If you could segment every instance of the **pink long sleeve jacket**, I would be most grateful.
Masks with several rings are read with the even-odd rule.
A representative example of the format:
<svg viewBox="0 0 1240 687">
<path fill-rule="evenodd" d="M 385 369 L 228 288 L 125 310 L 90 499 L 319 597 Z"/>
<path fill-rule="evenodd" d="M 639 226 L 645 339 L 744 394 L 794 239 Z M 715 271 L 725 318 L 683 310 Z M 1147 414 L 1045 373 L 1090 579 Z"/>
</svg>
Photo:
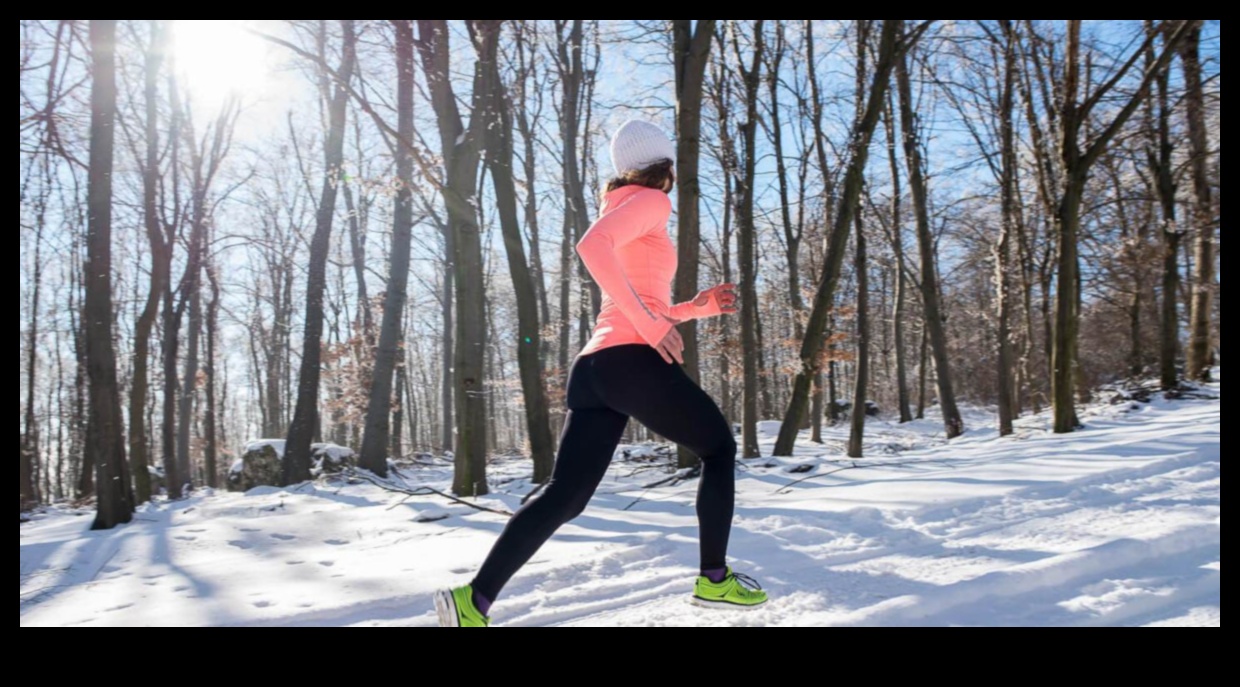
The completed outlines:
<svg viewBox="0 0 1240 687">
<path fill-rule="evenodd" d="M 609 347 L 626 344 L 657 345 L 677 322 L 703 318 L 722 314 L 716 299 L 710 298 L 702 307 L 689 302 L 672 305 L 670 295 L 677 264 L 677 251 L 668 234 L 667 224 L 672 207 L 668 195 L 656 189 L 630 185 L 606 193 L 601 208 L 601 214 L 577 245 L 577 252 L 603 293 L 601 309 L 590 340 L 579 355 L 585 355 Z"/>
</svg>

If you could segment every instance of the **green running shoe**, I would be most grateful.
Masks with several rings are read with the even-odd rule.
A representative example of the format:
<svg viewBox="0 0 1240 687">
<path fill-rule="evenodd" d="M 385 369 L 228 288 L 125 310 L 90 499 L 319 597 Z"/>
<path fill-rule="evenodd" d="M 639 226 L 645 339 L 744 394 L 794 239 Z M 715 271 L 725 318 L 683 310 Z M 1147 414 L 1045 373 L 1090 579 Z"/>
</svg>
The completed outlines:
<svg viewBox="0 0 1240 687">
<path fill-rule="evenodd" d="M 698 576 L 691 602 L 695 605 L 706 608 L 720 608 L 746 610 L 755 608 L 767 602 L 767 594 L 755 580 L 747 575 L 736 573 L 729 567 L 723 581 L 715 583 L 705 576 Z"/>
<path fill-rule="evenodd" d="M 489 627 L 490 619 L 482 614 L 476 607 L 473 601 L 472 587 L 468 585 L 450 590 L 437 591 L 434 595 L 435 606 L 441 627 Z"/>
</svg>

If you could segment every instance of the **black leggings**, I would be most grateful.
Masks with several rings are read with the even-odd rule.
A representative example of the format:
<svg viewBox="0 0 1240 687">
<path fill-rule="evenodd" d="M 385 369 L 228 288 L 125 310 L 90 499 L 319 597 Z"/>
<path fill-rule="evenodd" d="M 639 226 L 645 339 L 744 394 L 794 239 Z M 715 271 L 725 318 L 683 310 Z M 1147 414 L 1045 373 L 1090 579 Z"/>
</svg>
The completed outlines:
<svg viewBox="0 0 1240 687">
<path fill-rule="evenodd" d="M 696 507 L 700 532 L 700 562 L 703 570 L 724 568 L 734 505 L 734 463 L 737 447 L 732 431 L 716 403 L 676 364 L 667 364 L 653 348 L 640 344 L 609 347 L 577 359 L 570 374 L 567 392 L 568 413 L 552 476 L 541 495 L 516 512 L 501 534 L 472 583 L 474 591 L 493 602 L 508 581 L 560 526 L 581 514 L 607 470 L 629 417 L 636 419 L 656 433 L 688 448 L 703 460 Z"/>
</svg>

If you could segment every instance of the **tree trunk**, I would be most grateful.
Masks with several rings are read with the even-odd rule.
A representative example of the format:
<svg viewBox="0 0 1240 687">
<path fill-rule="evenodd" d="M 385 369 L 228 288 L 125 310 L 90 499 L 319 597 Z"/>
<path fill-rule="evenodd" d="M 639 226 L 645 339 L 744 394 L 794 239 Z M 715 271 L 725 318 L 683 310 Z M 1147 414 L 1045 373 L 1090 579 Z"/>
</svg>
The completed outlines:
<svg viewBox="0 0 1240 687">
<path fill-rule="evenodd" d="M 867 387 L 869 382 L 870 352 L 869 348 L 870 340 L 867 249 L 863 223 L 863 211 L 859 208 L 854 214 L 855 233 L 854 264 L 857 291 L 856 306 L 856 340 L 857 349 L 853 399 L 847 455 L 852 458 L 863 458 L 863 445 L 867 403 Z M 864 116 L 863 101 L 865 90 L 867 63 L 866 56 L 868 37 L 871 25 L 868 20 L 857 21 L 856 116 L 858 122 Z"/>
<path fill-rule="evenodd" d="M 405 360 L 405 352 L 402 344 L 399 350 L 401 358 L 396 365 L 396 377 L 394 389 L 394 406 L 392 410 L 391 429 L 391 443 L 389 451 L 389 456 L 393 461 L 402 459 L 404 443 L 403 437 L 405 412 L 414 412 L 411 396 L 407 395 L 408 387 L 407 364 Z"/>
<path fill-rule="evenodd" d="M 308 480 L 312 461 L 311 447 L 318 428 L 324 301 L 326 285 L 326 269 L 336 202 L 343 162 L 344 134 L 348 94 L 344 84 L 336 83 L 328 107 L 328 129 L 324 148 L 325 162 L 325 176 L 316 213 L 315 230 L 310 244 L 302 354 L 295 405 L 286 443 L 283 467 L 283 481 L 286 485 Z M 346 81 L 351 78 L 355 62 L 355 37 L 353 20 L 341 20 L 343 39 L 341 65 L 335 72 Z"/>
<path fill-rule="evenodd" d="M 147 300 L 135 324 L 132 380 L 129 403 L 129 454 L 134 475 L 135 499 L 137 505 L 149 501 L 151 496 L 147 428 L 145 420 L 149 383 L 150 340 L 170 270 L 170 253 L 165 245 L 158 204 L 159 176 L 158 79 L 166 47 L 166 27 L 161 21 L 150 21 L 151 32 L 150 45 L 145 56 L 144 98 L 145 102 L 145 154 L 142 168 L 143 188 L 143 220 L 151 253 L 151 265 Z"/>
<path fill-rule="evenodd" d="M 740 126 L 742 148 L 740 173 L 737 179 L 739 187 L 736 199 L 736 211 L 739 247 L 741 318 L 741 338 L 743 359 L 742 420 L 742 458 L 755 458 L 761 456 L 757 435 L 759 392 L 759 360 L 758 323 L 756 233 L 754 210 L 757 152 L 756 148 L 757 112 L 763 52 L 763 20 L 754 20 L 752 59 L 750 68 L 745 68 L 740 53 L 739 45 L 735 45 L 738 66 L 745 90 L 746 119 Z"/>
<path fill-rule="evenodd" d="M 811 442 L 820 444 L 823 443 L 822 428 L 825 411 L 824 404 L 824 376 L 821 371 L 814 378 L 813 383 L 811 401 Z"/>
<path fill-rule="evenodd" d="M 109 529 L 132 520 L 133 496 L 127 463 L 113 340 L 113 310 L 111 269 L 113 158 L 117 91 L 115 77 L 116 20 L 89 20 L 89 35 L 91 51 L 90 137 L 87 199 L 88 227 L 83 326 L 85 331 L 89 396 L 88 442 L 94 455 L 97 491 L 97 512 L 91 529 Z"/>
<path fill-rule="evenodd" d="M 1001 177 L 1001 198 L 1002 218 L 1001 233 L 996 250 L 996 288 L 998 327 L 998 395 L 999 435 L 1004 436 L 1012 434 L 1015 413 L 1014 366 L 1011 319 L 1012 303 L 1010 272 L 1012 268 L 1012 256 L 1011 245 L 1018 221 L 1015 190 L 1015 179 L 1018 174 L 1013 121 L 1014 95 L 1017 56 L 1015 35 L 1010 20 L 1000 20 L 1004 33 L 1004 55 L 1003 82 L 1000 99 Z"/>
<path fill-rule="evenodd" d="M 928 333 L 926 328 L 923 323 L 919 353 L 919 361 L 918 400 L 915 419 L 924 419 L 925 415 L 925 410 L 928 404 L 927 394 L 928 374 Z"/>
<path fill-rule="evenodd" d="M 907 294 L 901 208 L 901 189 L 896 144 L 896 126 L 893 101 L 889 95 L 884 114 L 887 141 L 888 159 L 892 182 L 892 230 L 891 239 L 895 265 L 895 297 L 893 317 L 894 323 L 894 342 L 896 363 L 897 399 L 900 423 L 912 421 L 913 417 L 910 406 L 910 396 L 907 377 L 907 353 L 905 345 L 905 325 L 903 319 Z"/>
<path fill-rule="evenodd" d="M 705 73 L 716 20 L 696 20 L 696 28 L 691 20 L 673 20 L 673 58 L 675 75 L 676 113 L 677 234 L 678 264 L 674 287 L 674 302 L 685 302 L 695 298 L 699 288 L 700 234 L 700 207 L 701 186 L 699 176 L 701 117 Z M 698 380 L 700 376 L 699 348 L 697 337 L 697 322 L 692 320 L 677 327 L 684 340 L 684 368 L 691 378 Z M 678 464 L 681 469 L 697 465 L 697 457 L 681 445 L 678 449 Z"/>
<path fill-rule="evenodd" d="M 1172 166 L 1173 147 L 1170 130 L 1169 69 L 1164 68 L 1156 76 L 1148 98 L 1147 112 L 1148 144 L 1147 157 L 1151 181 L 1161 214 L 1161 245 L 1163 264 L 1161 285 L 1163 297 L 1160 310 L 1159 366 L 1161 387 L 1167 390 L 1176 388 L 1180 382 L 1177 361 L 1180 346 L 1178 301 L 1180 294 L 1179 250 L 1184 233 L 1177 221 L 1177 184 Z M 1146 69 L 1154 63 L 1153 45 L 1146 50 Z M 1153 35 L 1158 31 L 1149 21 L 1146 31 Z"/>
<path fill-rule="evenodd" d="M 38 506 L 42 501 L 38 482 L 39 448 L 39 431 L 35 406 L 36 402 L 36 388 L 39 353 L 38 345 L 43 270 L 43 249 L 45 222 L 46 199 L 40 199 L 35 232 L 35 243 L 31 278 L 32 282 L 28 329 L 26 333 L 26 344 L 27 368 L 25 372 L 26 393 L 24 413 L 24 426 L 19 448 L 20 476 L 20 511 L 28 511 Z"/>
<path fill-rule="evenodd" d="M 192 487 L 193 479 L 190 458 L 190 442 L 191 430 L 194 420 L 194 404 L 197 394 L 200 334 L 203 322 L 200 288 L 201 260 L 206 248 L 204 206 L 206 201 L 199 196 L 206 191 L 195 187 L 195 207 L 192 218 L 186 274 L 182 281 L 182 302 L 187 304 L 189 315 L 188 319 L 186 353 L 183 363 L 183 377 L 179 388 L 176 449 L 177 472 L 182 477 L 182 485 Z"/>
<path fill-rule="evenodd" d="M 856 222 L 855 260 L 857 287 L 856 317 L 857 337 L 857 351 L 854 393 L 853 392 L 850 432 L 847 455 L 852 458 L 863 458 L 863 444 L 867 402 L 867 387 L 869 380 L 870 357 L 869 352 L 870 335 L 869 326 L 868 269 L 866 251 L 866 242 L 860 214 L 858 211 Z"/>
<path fill-rule="evenodd" d="M 205 379 L 205 405 L 203 425 L 204 443 L 204 465 L 205 479 L 207 486 L 214 489 L 218 487 L 218 458 L 216 370 L 216 351 L 221 291 L 214 264 L 207 264 L 206 271 L 209 285 L 210 299 L 207 306 L 206 321 L 206 354 L 203 368 Z"/>
<path fill-rule="evenodd" d="M 454 371 L 455 345 L 455 267 L 455 241 L 452 227 L 446 224 L 443 228 L 444 248 L 443 292 L 441 302 L 442 329 L 441 334 L 441 391 L 440 395 L 441 411 L 440 442 L 442 452 L 454 451 L 455 426 Z"/>
<path fill-rule="evenodd" d="M 1185 375 L 1194 381 L 1210 381 L 1212 364 L 1210 327 L 1213 308 L 1212 299 L 1215 285 L 1214 228 L 1214 209 L 1208 163 L 1210 153 L 1206 128 L 1202 72 L 1199 53 L 1201 33 L 1201 20 L 1190 20 L 1192 26 L 1179 48 L 1186 90 L 1185 103 L 1188 127 L 1190 171 L 1193 184 L 1194 272 L 1190 318 L 1190 332 Z"/>
<path fill-rule="evenodd" d="M 386 477 L 391 427 L 393 379 L 398 357 L 402 353 L 400 342 L 407 297 L 407 289 L 412 241 L 412 190 L 413 160 L 410 149 L 402 143 L 414 139 L 413 109 L 414 63 L 413 33 L 411 20 L 393 20 L 397 79 L 397 135 L 401 140 L 395 147 L 398 189 L 394 199 L 392 244 L 388 280 L 374 363 L 359 465 L 379 476 Z"/>
<path fill-rule="evenodd" d="M 541 329 L 539 319 L 537 292 L 526 256 L 518 218 L 518 207 L 513 166 L 513 128 L 508 95 L 501 79 L 498 60 L 498 46 L 501 24 L 495 20 L 473 22 L 474 39 L 484 80 L 483 111 L 474 114 L 484 118 L 484 144 L 495 196 L 498 215 L 516 300 L 518 319 L 517 355 L 525 410 L 526 424 L 534 467 L 533 481 L 542 484 L 550 478 L 554 462 L 554 444 L 550 428 L 549 404 L 543 381 Z"/>
<path fill-rule="evenodd" d="M 797 432 L 808 406 L 812 381 L 821 367 L 821 352 L 826 342 L 826 330 L 855 214 L 858 208 L 871 139 L 881 113 L 891 71 L 901 48 L 897 39 L 900 21 L 883 21 L 877 59 L 863 116 L 857 121 L 848 147 L 849 155 L 837 209 L 833 216 L 825 259 L 807 324 L 799 355 L 800 367 L 775 448 L 775 455 L 791 455 Z"/>
<path fill-rule="evenodd" d="M 562 265 L 570 267 L 576 265 L 577 281 L 581 288 L 578 315 L 579 344 L 583 346 L 590 328 L 591 316 L 596 316 L 601 306 L 601 293 L 580 261 L 575 259 L 571 246 L 581 239 L 590 224 L 584 193 L 584 184 L 581 171 L 581 153 L 578 145 L 582 132 L 582 111 L 587 76 L 584 66 L 584 20 L 556 20 L 556 64 L 559 75 L 562 99 L 560 110 L 561 160 L 563 168 L 562 181 L 565 199 L 564 220 L 564 245 L 568 250 L 567 258 L 562 258 Z M 561 275 L 567 289 L 570 278 L 567 272 Z M 567 364 L 567 352 L 560 355 Z"/>
<path fill-rule="evenodd" d="M 1148 65 L 1141 84 L 1117 113 L 1086 148 L 1082 149 L 1081 132 L 1089 118 L 1092 108 L 1106 96 L 1152 44 L 1155 36 L 1150 34 L 1140 49 L 1135 53 L 1083 102 L 1077 102 L 1081 76 L 1080 53 L 1080 20 L 1069 20 L 1062 82 L 1058 89 L 1062 96 L 1061 109 L 1058 116 L 1060 131 L 1060 150 L 1063 172 L 1060 200 L 1056 210 L 1056 227 L 1058 258 L 1054 344 L 1052 355 L 1052 399 L 1054 406 L 1054 431 L 1059 434 L 1073 431 L 1079 425 L 1075 409 L 1075 387 L 1077 380 L 1080 295 L 1079 237 L 1081 204 L 1090 168 L 1135 111 L 1150 86 L 1157 78 L 1189 31 L 1191 22 L 1183 22 L 1168 36 L 1160 56 Z"/>
<path fill-rule="evenodd" d="M 900 99 L 901 123 L 909 184 L 914 208 L 921 264 L 921 285 L 925 322 L 934 359 L 940 407 L 947 437 L 954 438 L 963 433 L 965 427 L 956 403 L 950 364 L 950 357 L 939 293 L 937 273 L 937 257 L 934 239 L 929 221 L 927 192 L 917 118 L 913 108 L 911 84 L 907 66 L 907 58 L 901 57 L 895 68 Z"/>
<path fill-rule="evenodd" d="M 539 321 L 548 326 L 552 320 L 544 266 L 542 259 L 541 226 L 538 215 L 537 175 L 538 171 L 536 121 L 542 110 L 543 94 L 538 78 L 538 67 L 539 55 L 537 42 L 532 43 L 527 63 L 526 44 L 526 33 L 532 33 L 537 39 L 536 26 L 532 21 L 528 22 L 517 22 L 514 43 L 518 62 L 519 76 L 515 83 L 517 90 L 512 102 L 517 130 L 521 133 L 523 158 L 522 163 L 526 193 L 523 209 L 530 250 L 530 264 L 539 302 Z M 551 342 L 544 338 L 541 355 L 544 360 L 551 360 Z M 531 96 L 537 105 L 532 117 L 527 100 Z M 534 83 L 534 93 L 530 93 L 529 83 Z"/>
<path fill-rule="evenodd" d="M 417 45 L 436 117 L 446 177 L 442 190 L 447 209 L 453 244 L 453 277 L 455 284 L 455 347 L 453 359 L 453 393 L 456 417 L 454 491 L 461 496 L 479 496 L 488 493 L 486 478 L 487 418 L 486 391 L 484 387 L 486 328 L 485 274 L 480 229 L 474 203 L 476 197 L 479 161 L 478 142 L 482 117 L 472 117 L 469 130 L 464 127 L 450 79 L 450 33 L 446 20 L 419 20 Z M 472 109 L 477 114 L 482 85 L 480 70 L 475 68 Z"/>
</svg>

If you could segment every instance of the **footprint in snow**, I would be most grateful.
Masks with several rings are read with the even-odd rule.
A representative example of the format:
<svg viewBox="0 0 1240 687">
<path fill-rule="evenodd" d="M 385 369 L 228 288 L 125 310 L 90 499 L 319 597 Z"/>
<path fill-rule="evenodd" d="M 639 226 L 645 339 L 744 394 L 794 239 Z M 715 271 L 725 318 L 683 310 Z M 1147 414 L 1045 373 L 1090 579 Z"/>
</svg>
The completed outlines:
<svg viewBox="0 0 1240 687">
<path fill-rule="evenodd" d="M 106 609 L 105 612 L 114 612 L 124 610 L 133 607 L 134 604 L 128 603 Z"/>
<path fill-rule="evenodd" d="M 239 531 L 243 533 L 255 533 L 260 531 L 259 529 L 253 528 L 239 528 L 238 532 Z"/>
<path fill-rule="evenodd" d="M 296 537 L 292 535 L 282 534 L 270 534 L 271 538 L 281 541 L 291 541 L 296 539 Z"/>
<path fill-rule="evenodd" d="M 197 537 L 189 536 L 176 536 L 175 539 L 179 541 L 191 542 L 197 540 Z"/>
<path fill-rule="evenodd" d="M 334 566 L 336 562 L 332 561 L 320 561 L 318 564 L 321 566 L 330 568 Z"/>
<path fill-rule="evenodd" d="M 252 549 L 253 545 L 247 542 L 243 541 L 229 541 L 228 544 L 237 548 L 244 550 Z"/>
<path fill-rule="evenodd" d="M 264 601 L 253 602 L 253 606 L 260 609 L 269 608 L 275 605 L 277 605 L 272 602 Z"/>
<path fill-rule="evenodd" d="M 286 565 L 293 566 L 301 565 L 305 563 L 305 561 L 299 560 L 294 560 L 290 561 L 286 561 Z"/>
<path fill-rule="evenodd" d="M 347 540 L 334 539 L 324 540 L 324 544 L 332 546 L 341 546 L 348 545 L 350 542 Z"/>
</svg>

